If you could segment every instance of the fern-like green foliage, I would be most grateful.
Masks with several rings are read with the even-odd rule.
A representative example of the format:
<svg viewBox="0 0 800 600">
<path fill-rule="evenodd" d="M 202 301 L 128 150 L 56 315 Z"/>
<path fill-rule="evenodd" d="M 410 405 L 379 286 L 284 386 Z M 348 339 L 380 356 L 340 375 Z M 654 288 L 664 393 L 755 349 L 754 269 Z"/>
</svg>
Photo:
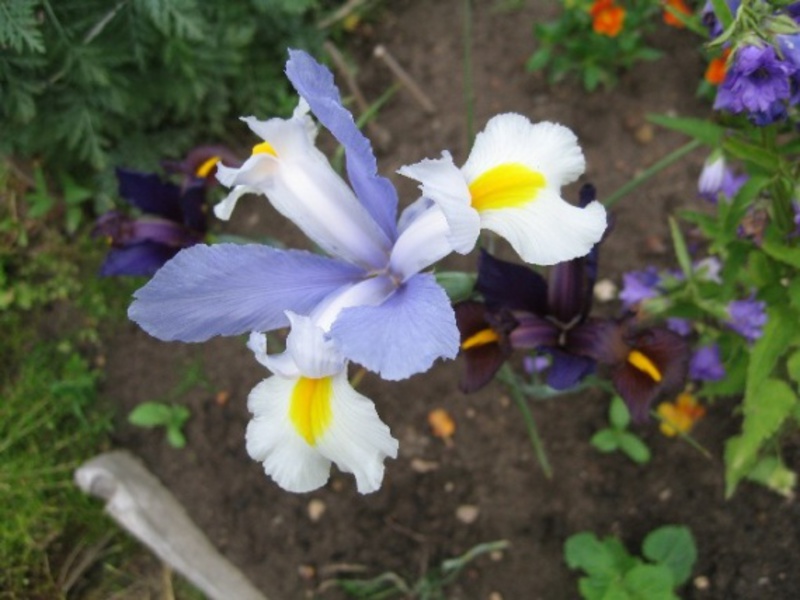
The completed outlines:
<svg viewBox="0 0 800 600">
<path fill-rule="evenodd" d="M 204 2 L 200 0 L 43 0 L 0 0 L 0 154 L 43 161 L 48 171 L 65 170 L 84 178 L 118 165 L 152 169 L 160 157 L 181 155 L 194 143 L 234 141 L 245 131 L 235 120 L 240 115 L 268 116 L 287 112 L 293 102 L 282 70 L 288 46 L 316 49 L 321 40 L 315 23 L 320 9 L 317 0 L 243 0 L 239 2 Z"/>
</svg>

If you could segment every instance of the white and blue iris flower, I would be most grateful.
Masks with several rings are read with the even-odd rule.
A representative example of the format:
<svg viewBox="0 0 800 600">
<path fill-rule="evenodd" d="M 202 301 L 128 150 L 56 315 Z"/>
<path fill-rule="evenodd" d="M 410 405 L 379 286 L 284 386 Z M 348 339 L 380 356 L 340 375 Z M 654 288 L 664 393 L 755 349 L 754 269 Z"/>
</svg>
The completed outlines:
<svg viewBox="0 0 800 600">
<path fill-rule="evenodd" d="M 551 265 L 585 256 L 601 238 L 607 226 L 606 210 L 597 200 L 582 208 L 571 204 L 561 198 L 561 187 L 576 180 L 584 172 L 585 160 L 574 133 L 564 125 L 548 122 L 533 123 L 521 114 L 508 113 L 494 116 L 478 136 L 464 167 L 458 168 L 447 151 L 439 159 L 428 159 L 400 169 L 399 173 L 418 181 L 423 195 L 431 200 L 444 212 L 449 228 L 448 238 L 456 252 L 467 253 L 474 248 L 481 229 L 488 229 L 505 238 L 524 261 L 535 265 Z"/>
<path fill-rule="evenodd" d="M 358 491 L 365 494 L 376 491 L 382 483 L 385 457 L 397 457 L 398 441 L 391 436 L 388 426 L 381 421 L 373 403 L 350 386 L 347 379 L 347 362 L 323 330 L 310 318 L 288 312 L 291 330 L 286 342 L 286 351 L 278 355 L 267 355 L 265 335 L 252 333 L 248 345 L 260 362 L 275 374 L 255 386 L 248 397 L 248 407 L 253 416 L 247 428 L 246 439 L 247 449 L 252 458 L 262 463 L 265 471 L 279 486 L 291 492 L 308 492 L 323 486 L 329 479 L 331 463 L 335 462 L 340 470 L 354 474 Z"/>
<path fill-rule="evenodd" d="M 263 140 L 240 168 L 218 167 L 218 179 L 233 190 L 215 209 L 218 216 L 226 219 L 243 193 L 261 193 L 330 257 L 297 250 L 281 250 L 261 245 L 197 245 L 182 251 L 157 272 L 151 281 L 136 292 L 128 316 L 157 339 L 197 342 L 216 336 L 269 331 L 289 325 L 286 311 L 311 317 L 346 360 L 357 362 L 387 380 L 399 380 L 427 370 L 437 358 L 455 358 L 459 348 L 459 335 L 450 301 L 431 273 L 421 272 L 451 252 L 449 227 L 443 212 L 437 206 L 421 207 L 417 204 L 397 221 L 397 191 L 386 178 L 379 176 L 371 145 L 342 104 L 330 71 L 301 51 L 291 51 L 285 72 L 302 98 L 298 108 L 290 119 L 243 119 Z M 314 144 L 315 128 L 309 109 L 344 147 L 349 187 Z"/>
</svg>

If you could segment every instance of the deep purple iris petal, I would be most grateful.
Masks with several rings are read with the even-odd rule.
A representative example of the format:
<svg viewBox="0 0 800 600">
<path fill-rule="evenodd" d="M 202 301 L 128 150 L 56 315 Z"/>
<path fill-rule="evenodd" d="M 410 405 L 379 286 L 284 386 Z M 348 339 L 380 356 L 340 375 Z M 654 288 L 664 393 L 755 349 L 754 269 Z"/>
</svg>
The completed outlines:
<svg viewBox="0 0 800 600">
<path fill-rule="evenodd" d="M 635 422 L 642 423 L 648 420 L 650 406 L 659 394 L 659 388 L 648 375 L 628 364 L 622 364 L 612 370 L 611 380 L 614 387 L 626 404 Z"/>
<path fill-rule="evenodd" d="M 315 116 L 333 135 L 345 149 L 348 178 L 358 198 L 392 243 L 397 237 L 396 220 L 398 201 L 396 190 L 389 180 L 377 174 L 377 163 L 369 141 L 358 128 L 350 112 L 343 106 L 331 72 L 303 51 L 289 50 L 290 57 L 286 65 L 286 74 L 297 91 L 308 103 Z"/>
<path fill-rule="evenodd" d="M 583 356 L 591 358 L 599 363 L 610 365 L 617 364 L 625 360 L 629 349 L 623 339 L 624 327 L 618 322 L 613 320 L 593 318 L 586 321 L 568 332 L 562 347 L 571 354 Z"/>
<path fill-rule="evenodd" d="M 183 222 L 180 205 L 180 188 L 172 183 L 162 181 L 157 174 L 143 173 L 117 167 L 116 171 L 119 187 L 119 194 L 132 205 L 140 209 L 145 213 L 158 215 L 176 222 Z"/>
<path fill-rule="evenodd" d="M 337 317 L 330 331 L 330 335 L 347 358 L 380 375 L 383 379 L 394 380 L 404 379 L 416 373 L 426 371 L 437 358 L 455 358 L 459 349 L 459 334 L 453 309 L 447 296 L 432 274 L 425 273 L 412 276 L 379 305 L 346 308 Z"/>
<path fill-rule="evenodd" d="M 152 241 L 144 241 L 139 243 L 123 247 L 110 249 L 100 269 L 100 276 L 151 276 L 167 262 L 177 254 L 179 248 L 166 246 Z"/>
<path fill-rule="evenodd" d="M 149 217 L 143 217 L 130 222 L 130 238 L 126 243 L 135 243 L 146 240 L 157 242 L 164 245 L 178 248 L 189 247 L 201 241 L 202 236 L 177 223 L 165 219 Z"/>
<path fill-rule="evenodd" d="M 520 349 L 531 349 L 556 346 L 559 344 L 559 338 L 560 330 L 555 324 L 548 320 L 531 313 L 525 313 L 517 312 L 513 314 L 518 324 L 509 335 L 509 340 L 512 347 Z"/>
<path fill-rule="evenodd" d="M 362 270 L 344 262 L 301 251 L 284 251 L 261 245 L 218 244 L 211 246 L 199 244 L 183 250 L 161 268 L 148 283 L 134 294 L 135 299 L 129 309 L 128 316 L 154 337 L 167 341 L 199 342 L 218 335 L 236 335 L 253 331 L 267 331 L 288 325 L 284 311 L 290 310 L 299 314 L 307 314 L 328 295 L 341 287 L 361 280 L 365 274 Z"/>
<path fill-rule="evenodd" d="M 464 362 L 464 370 L 459 385 L 460 389 L 466 393 L 474 392 L 488 384 L 511 353 L 511 349 L 505 336 L 507 332 L 499 332 L 500 340 L 478 345 L 461 351 Z M 453 308 L 462 343 L 476 334 L 487 329 L 492 329 L 492 325 L 487 319 L 486 306 L 482 303 L 471 301 L 457 303 Z"/>
<path fill-rule="evenodd" d="M 481 249 L 478 265 L 478 276 L 475 288 L 483 295 L 488 308 L 493 311 L 503 309 L 528 311 L 544 316 L 547 312 L 547 283 L 541 275 L 523 265 L 507 262 L 496 258 Z"/>
<path fill-rule="evenodd" d="M 208 219 L 207 217 L 208 207 L 206 203 L 206 191 L 202 180 L 195 179 L 186 187 L 179 200 L 181 210 L 183 217 L 182 221 L 186 227 L 192 230 L 203 234 L 207 232 L 208 228 Z"/>
<path fill-rule="evenodd" d="M 549 352 L 552 357 L 552 364 L 547 373 L 547 385 L 557 390 L 566 390 L 575 386 L 583 379 L 595 370 L 595 361 L 587 357 L 578 356 L 569 354 L 556 349 L 548 349 Z"/>
<path fill-rule="evenodd" d="M 588 281 L 586 274 L 586 257 L 576 259 L 556 264 L 551 270 L 548 285 L 548 306 L 550 315 L 563 324 L 567 324 L 587 314 L 589 309 L 586 305 L 591 297 L 587 292 L 586 288 Z"/>
</svg>

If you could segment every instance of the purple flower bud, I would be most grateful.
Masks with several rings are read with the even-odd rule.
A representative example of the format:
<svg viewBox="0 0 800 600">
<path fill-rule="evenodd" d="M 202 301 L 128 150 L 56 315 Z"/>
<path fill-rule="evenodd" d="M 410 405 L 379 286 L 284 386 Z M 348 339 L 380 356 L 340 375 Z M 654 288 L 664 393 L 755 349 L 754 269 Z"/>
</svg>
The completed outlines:
<svg viewBox="0 0 800 600">
<path fill-rule="evenodd" d="M 728 304 L 727 310 L 729 317 L 727 324 L 730 328 L 746 338 L 749 342 L 753 342 L 761 337 L 763 332 L 763 328 L 767 321 L 766 308 L 765 302 L 755 300 L 751 295 L 751 298 L 744 300 L 733 301 Z"/>
<path fill-rule="evenodd" d="M 734 197 L 749 178 L 746 174 L 740 175 L 736 175 L 732 169 L 727 164 L 723 157 L 719 157 L 713 160 L 708 160 L 705 164 L 698 181 L 698 190 L 701 197 L 712 203 L 716 204 L 721 196 L 726 199 L 730 199 Z"/>
<path fill-rule="evenodd" d="M 661 280 L 659 273 L 655 267 L 649 267 L 643 271 L 632 271 L 623 275 L 623 288 L 619 295 L 620 299 L 626 308 L 633 306 L 646 299 L 657 297 L 660 293 L 658 286 Z"/>
<path fill-rule="evenodd" d="M 690 360 L 689 367 L 689 375 L 690 379 L 701 381 L 717 381 L 722 379 L 726 376 L 726 371 L 722 363 L 720 356 L 719 348 L 717 344 L 712 344 L 708 346 L 701 346 L 695 351 Z"/>
</svg>

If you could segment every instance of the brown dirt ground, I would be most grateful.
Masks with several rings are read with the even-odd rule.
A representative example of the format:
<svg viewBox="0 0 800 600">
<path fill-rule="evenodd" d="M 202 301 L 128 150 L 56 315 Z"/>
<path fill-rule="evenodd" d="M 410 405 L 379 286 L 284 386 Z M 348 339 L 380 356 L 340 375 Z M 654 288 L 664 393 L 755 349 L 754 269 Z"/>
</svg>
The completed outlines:
<svg viewBox="0 0 800 600">
<path fill-rule="evenodd" d="M 688 524 L 696 537 L 700 556 L 693 575 L 706 577 L 708 586 L 689 584 L 681 593 L 684 598 L 711 599 L 800 598 L 800 571 L 796 567 L 800 527 L 800 507 L 761 488 L 745 484 L 732 500 L 723 500 L 722 443 L 738 429 L 731 403 L 717 403 L 696 430 L 696 437 L 715 457 L 710 461 L 686 443 L 663 438 L 652 424 L 640 430 L 653 451 L 653 461 L 642 468 L 619 454 L 601 455 L 589 445 L 589 437 L 606 423 L 607 398 L 597 391 L 533 405 L 556 476 L 547 481 L 535 460 L 518 414 L 498 384 L 467 397 L 456 390 L 459 363 L 438 363 L 430 372 L 390 386 L 368 376 L 362 386 L 402 444 L 399 459 L 388 462 L 383 488 L 372 496 L 358 496 L 352 477 L 335 472 L 326 488 L 303 496 L 281 491 L 245 453 L 246 394 L 266 373 L 252 358 L 241 339 L 216 339 L 201 345 L 161 343 L 128 324 L 109 344 L 104 394 L 121 408 L 117 444 L 132 450 L 165 482 L 221 551 L 273 599 L 309 598 L 340 564 L 364 566 L 369 577 L 391 570 L 414 578 L 427 569 L 482 542 L 505 539 L 512 545 L 500 556 L 479 558 L 448 592 L 448 598 L 487 599 L 495 591 L 505 599 L 576 599 L 578 577 L 562 562 L 563 543 L 570 534 L 585 530 L 618 535 L 637 553 L 645 533 L 663 524 Z M 523 64 L 534 48 L 531 24 L 554 17 L 556 3 L 532 2 L 513 12 L 495 10 L 496 2 L 476 1 L 474 20 L 474 73 L 477 127 L 497 112 L 518 111 L 535 120 L 554 120 L 574 128 L 588 157 L 588 170 L 582 181 L 594 181 L 603 197 L 684 141 L 680 136 L 654 129 L 648 142 L 645 114 L 672 112 L 684 115 L 707 115 L 707 107 L 693 95 L 703 69 L 695 36 L 664 27 L 653 40 L 667 54 L 659 63 L 636 66 L 614 91 L 588 95 L 573 85 L 548 86 L 542 77 L 525 73 Z M 462 77 L 461 1 L 457 0 L 392 2 L 378 20 L 347 42 L 365 93 L 374 100 L 391 84 L 391 74 L 371 53 L 376 43 L 384 44 L 423 88 L 438 108 L 436 115 L 425 115 L 410 95 L 401 90 L 381 111 L 377 121 L 392 137 L 379 154 L 380 171 L 391 175 L 399 167 L 450 148 L 458 162 L 467 156 Z M 624 270 L 669 263 L 667 218 L 676 208 L 694 203 L 696 180 L 704 156 L 700 152 L 667 170 L 616 206 L 617 228 L 603 249 L 600 275 L 618 281 Z M 188 363 L 201 363 L 215 391 L 195 390 L 180 399 L 191 408 L 187 449 L 171 449 L 161 432 L 133 428 L 123 418 L 138 402 L 165 396 Z M 285 226 L 265 205 L 248 200 L 227 231 L 285 235 Z M 458 429 L 450 448 L 430 435 L 425 415 L 437 406 L 449 410 Z M 455 511 L 462 505 L 475 505 L 481 512 L 471 525 L 458 521 Z M 310 500 L 321 500 L 327 509 L 317 523 L 308 518 Z M 394 177 L 406 202 L 415 197 L 414 185 Z M 436 463 L 432 471 L 420 474 L 411 467 L 413 458 Z M 215 401 L 216 390 L 231 395 L 224 405 Z M 472 269 L 474 257 L 449 264 Z M 319 592 L 320 598 L 338 598 L 338 591 Z"/>
</svg>

